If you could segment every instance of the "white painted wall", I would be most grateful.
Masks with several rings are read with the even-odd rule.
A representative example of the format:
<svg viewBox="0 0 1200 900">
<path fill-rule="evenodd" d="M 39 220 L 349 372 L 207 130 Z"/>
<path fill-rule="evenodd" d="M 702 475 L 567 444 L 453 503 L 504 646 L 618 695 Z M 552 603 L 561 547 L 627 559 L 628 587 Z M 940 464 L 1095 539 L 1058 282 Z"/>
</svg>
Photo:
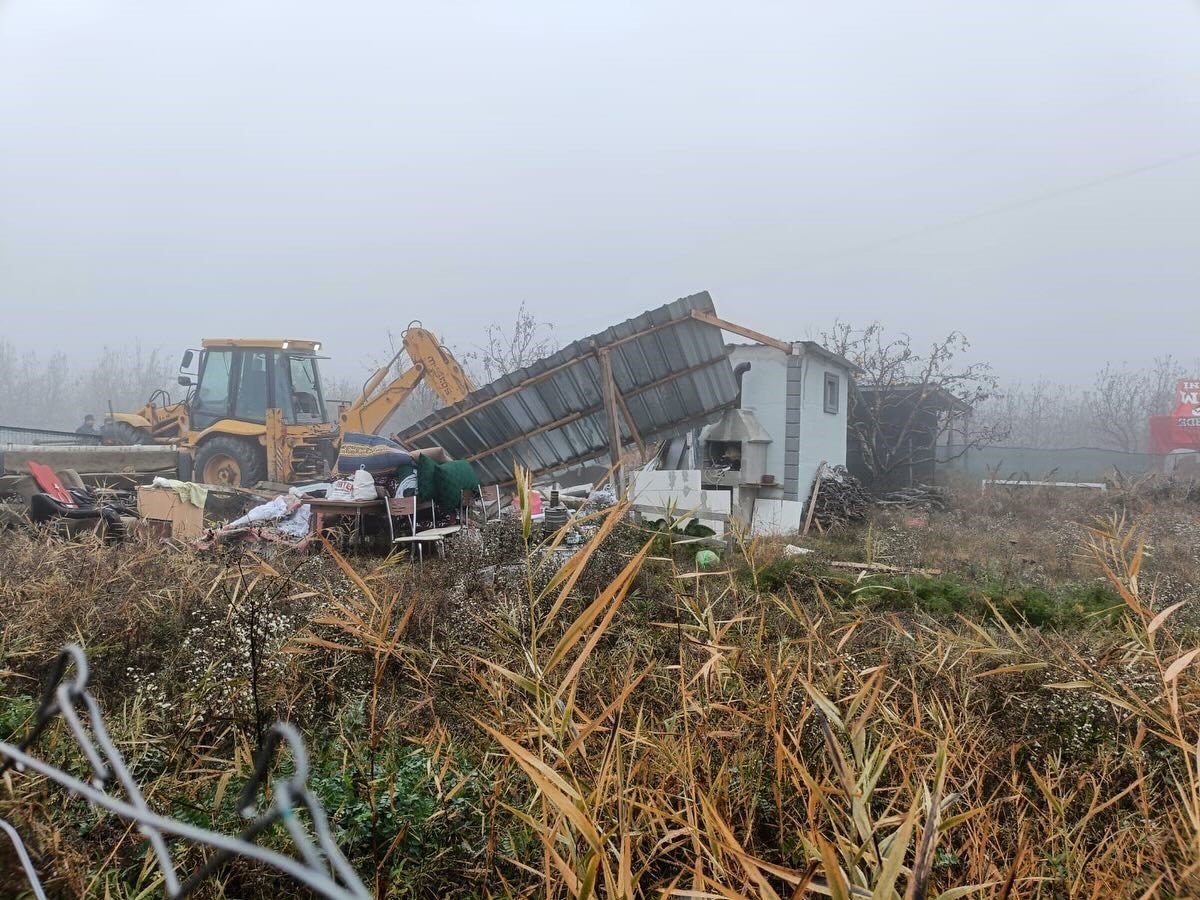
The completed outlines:
<svg viewBox="0 0 1200 900">
<path fill-rule="evenodd" d="M 847 444 L 847 410 L 849 373 L 842 367 L 811 353 L 806 353 L 804 361 L 803 392 L 800 447 L 798 455 L 800 487 L 799 500 L 806 502 L 818 467 L 823 460 L 830 465 L 845 465 Z M 839 394 L 838 411 L 835 415 L 824 411 L 824 384 L 827 371 L 839 377 Z"/>
<path fill-rule="evenodd" d="M 851 373 L 841 366 L 807 350 L 801 345 L 798 350 L 803 354 L 802 400 L 799 448 L 793 452 L 799 474 L 799 502 L 806 502 L 819 464 L 824 461 L 831 465 L 846 465 L 848 384 Z M 775 476 L 780 488 L 761 492 L 763 497 L 782 497 L 782 486 L 785 481 L 787 397 L 787 356 L 780 350 L 766 346 L 733 346 L 729 360 L 733 366 L 749 361 L 752 367 L 743 377 L 743 408 L 753 410 L 760 423 L 773 439 L 767 449 L 766 472 Z M 824 378 L 827 371 L 839 377 L 839 400 L 837 414 L 826 413 L 824 407 Z"/>
<path fill-rule="evenodd" d="M 785 450 L 787 357 L 782 351 L 765 345 L 733 346 L 729 362 L 735 367 L 742 362 L 751 362 L 751 369 L 743 376 L 743 396 L 742 407 L 753 411 L 759 422 L 772 438 L 767 447 L 766 473 L 774 475 L 777 483 L 782 485 L 784 478 L 784 458 Z"/>
</svg>

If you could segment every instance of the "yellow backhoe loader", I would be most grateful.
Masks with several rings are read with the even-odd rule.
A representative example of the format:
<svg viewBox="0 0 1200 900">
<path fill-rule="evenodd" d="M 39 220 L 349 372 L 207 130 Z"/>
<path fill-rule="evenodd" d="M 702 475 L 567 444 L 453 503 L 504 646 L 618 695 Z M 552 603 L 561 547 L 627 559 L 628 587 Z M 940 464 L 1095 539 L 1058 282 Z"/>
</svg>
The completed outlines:
<svg viewBox="0 0 1200 900">
<path fill-rule="evenodd" d="M 247 486 L 263 481 L 301 483 L 327 477 L 344 431 L 377 434 L 394 411 L 425 380 L 446 405 L 461 401 L 474 387 L 458 363 L 431 332 L 414 323 L 403 334 L 403 350 L 368 379 L 360 395 L 338 415 L 328 407 L 318 370 L 320 342 L 293 340 L 205 339 L 199 351 L 189 350 L 183 355 L 179 383 L 189 390 L 186 399 L 175 403 L 161 390 L 137 413 L 112 413 L 101 432 L 107 442 L 121 444 L 175 443 L 191 461 L 192 472 L 180 474 L 205 483 Z M 385 385 L 388 375 L 402 354 L 407 354 L 412 365 Z"/>
</svg>

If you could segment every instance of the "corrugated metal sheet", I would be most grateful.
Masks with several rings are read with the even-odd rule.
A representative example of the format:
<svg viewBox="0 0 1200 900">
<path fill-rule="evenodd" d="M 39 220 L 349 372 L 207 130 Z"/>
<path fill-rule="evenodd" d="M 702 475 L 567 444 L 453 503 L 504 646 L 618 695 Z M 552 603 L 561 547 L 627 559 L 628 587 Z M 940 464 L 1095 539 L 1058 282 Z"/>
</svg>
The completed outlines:
<svg viewBox="0 0 1200 900">
<path fill-rule="evenodd" d="M 409 447 L 440 446 L 455 458 L 471 460 L 484 483 L 508 483 L 517 463 L 538 475 L 608 455 L 608 434 L 597 351 L 608 347 L 615 383 L 643 442 L 651 443 L 712 421 L 735 402 L 737 388 L 720 329 L 690 317 L 693 310 L 714 313 L 711 297 L 705 292 L 675 301 L 572 344 L 545 359 L 476 390 L 460 403 L 439 410 L 397 435 Z M 632 444 L 633 437 L 621 415 L 621 440 Z"/>
</svg>

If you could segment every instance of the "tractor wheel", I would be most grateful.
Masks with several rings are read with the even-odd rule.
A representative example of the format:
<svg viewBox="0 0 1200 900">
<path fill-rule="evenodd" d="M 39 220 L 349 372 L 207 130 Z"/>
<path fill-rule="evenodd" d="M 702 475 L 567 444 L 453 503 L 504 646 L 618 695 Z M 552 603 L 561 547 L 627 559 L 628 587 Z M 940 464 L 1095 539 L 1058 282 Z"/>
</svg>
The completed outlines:
<svg viewBox="0 0 1200 900">
<path fill-rule="evenodd" d="M 266 462 L 264 450 L 256 441 L 224 435 L 217 435 L 206 440 L 196 452 L 192 476 L 203 483 L 235 487 L 252 487 L 265 477 Z"/>
<path fill-rule="evenodd" d="M 104 424 L 100 431 L 103 444 L 124 446 L 135 445 L 142 445 L 150 442 L 150 438 L 146 431 L 126 422 L 117 421 Z"/>
</svg>

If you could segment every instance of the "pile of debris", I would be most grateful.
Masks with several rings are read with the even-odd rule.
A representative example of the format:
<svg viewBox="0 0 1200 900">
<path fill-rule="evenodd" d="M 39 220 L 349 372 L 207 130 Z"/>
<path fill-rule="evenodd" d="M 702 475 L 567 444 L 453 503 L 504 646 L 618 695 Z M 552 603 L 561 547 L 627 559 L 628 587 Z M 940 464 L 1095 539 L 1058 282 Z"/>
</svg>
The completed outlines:
<svg viewBox="0 0 1200 900">
<path fill-rule="evenodd" d="M 879 507 L 916 511 L 944 510 L 946 504 L 948 492 L 945 488 L 931 485 L 922 484 L 888 492 L 882 495 L 876 502 Z"/>
<path fill-rule="evenodd" d="M 811 519 L 822 531 L 836 525 L 847 525 L 865 520 L 871 505 L 871 497 L 861 483 L 842 466 L 825 466 L 820 471 L 814 489 Z"/>
<path fill-rule="evenodd" d="M 137 523 L 136 503 L 131 492 L 87 485 L 74 469 L 58 471 L 30 459 L 26 465 L 29 474 L 0 476 L 0 529 L 52 524 L 64 535 L 73 536 L 95 531 L 110 542 L 124 538 Z"/>
</svg>

